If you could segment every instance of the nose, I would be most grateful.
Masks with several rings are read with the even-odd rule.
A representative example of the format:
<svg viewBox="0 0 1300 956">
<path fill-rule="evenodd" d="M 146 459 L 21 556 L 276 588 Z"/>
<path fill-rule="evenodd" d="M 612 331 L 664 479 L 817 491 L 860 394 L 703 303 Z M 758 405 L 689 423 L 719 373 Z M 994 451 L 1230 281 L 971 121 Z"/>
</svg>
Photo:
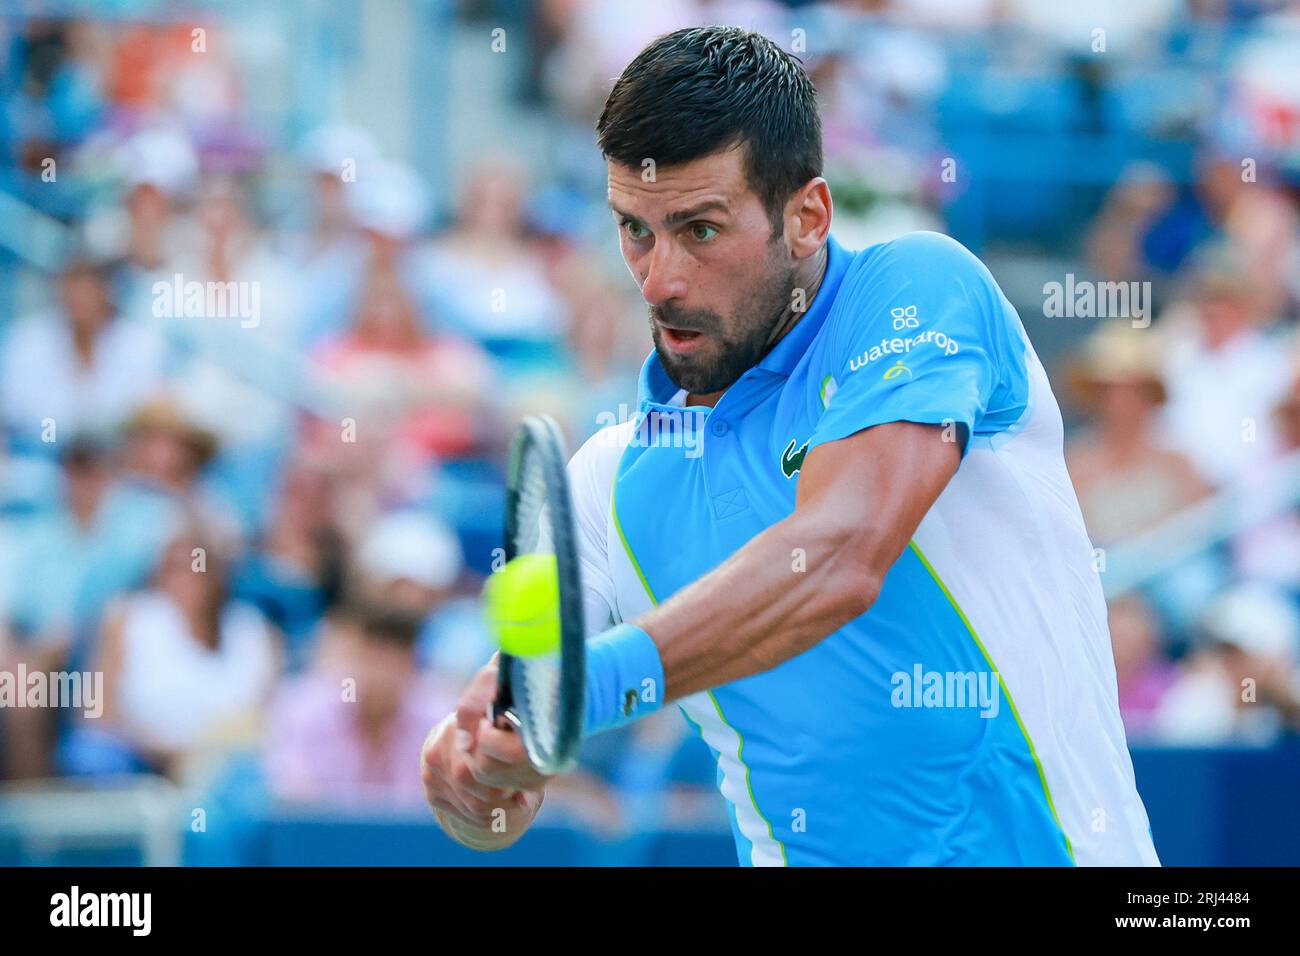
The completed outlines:
<svg viewBox="0 0 1300 956">
<path fill-rule="evenodd" d="M 650 306 L 661 307 L 670 300 L 683 298 L 686 294 L 686 284 L 677 265 L 675 253 L 671 243 L 665 242 L 656 242 L 646 257 L 646 264 L 641 283 L 641 290 L 644 301 Z"/>
</svg>

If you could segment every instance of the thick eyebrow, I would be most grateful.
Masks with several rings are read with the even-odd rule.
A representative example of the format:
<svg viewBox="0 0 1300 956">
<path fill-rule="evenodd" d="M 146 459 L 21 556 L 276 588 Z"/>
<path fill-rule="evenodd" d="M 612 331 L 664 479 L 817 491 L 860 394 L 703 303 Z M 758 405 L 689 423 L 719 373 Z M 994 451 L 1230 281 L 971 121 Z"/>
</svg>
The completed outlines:
<svg viewBox="0 0 1300 956">
<path fill-rule="evenodd" d="M 703 202 L 695 206 L 668 214 L 665 218 L 665 224 L 671 227 L 697 218 L 707 212 L 717 210 L 728 214 L 730 208 L 725 201 L 716 199 Z M 610 208 L 618 215 L 626 219 L 638 220 L 636 216 L 624 212 L 610 202 Z"/>
<path fill-rule="evenodd" d="M 729 208 L 726 202 L 721 200 L 709 200 L 689 208 L 671 213 L 665 218 L 665 222 L 669 227 L 698 218 L 708 211 L 714 211 L 729 212 Z"/>
</svg>

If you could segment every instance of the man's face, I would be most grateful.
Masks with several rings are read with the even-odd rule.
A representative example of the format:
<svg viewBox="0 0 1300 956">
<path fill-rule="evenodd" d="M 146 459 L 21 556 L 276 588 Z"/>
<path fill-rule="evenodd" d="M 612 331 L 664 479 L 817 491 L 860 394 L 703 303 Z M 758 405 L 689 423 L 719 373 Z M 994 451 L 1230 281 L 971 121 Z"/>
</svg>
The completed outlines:
<svg viewBox="0 0 1300 956">
<path fill-rule="evenodd" d="M 652 336 L 658 356 L 672 381 L 692 394 L 706 395 L 723 391 L 766 354 L 773 331 L 789 306 L 795 282 L 795 263 L 782 234 L 773 239 L 768 214 L 744 177 L 741 149 L 731 149 L 674 167 L 656 169 L 654 181 L 646 182 L 641 169 L 608 163 L 608 196 L 619 229 L 622 254 L 648 305 Z"/>
<path fill-rule="evenodd" d="M 86 272 L 74 272 L 64 277 L 62 285 L 62 295 L 64 310 L 74 329 L 92 335 L 96 334 L 107 320 L 110 312 L 108 293 L 105 283 L 97 277 Z"/>
</svg>

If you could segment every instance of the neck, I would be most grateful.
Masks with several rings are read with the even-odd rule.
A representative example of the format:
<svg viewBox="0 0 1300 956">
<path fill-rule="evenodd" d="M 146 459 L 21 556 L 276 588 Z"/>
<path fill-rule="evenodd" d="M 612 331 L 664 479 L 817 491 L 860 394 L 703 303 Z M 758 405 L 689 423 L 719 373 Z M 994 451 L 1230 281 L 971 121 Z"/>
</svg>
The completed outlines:
<svg viewBox="0 0 1300 956">
<path fill-rule="evenodd" d="M 1131 457 L 1137 452 L 1145 451 L 1148 444 L 1145 421 L 1136 420 L 1131 421 L 1102 423 L 1100 430 L 1103 441 L 1110 449 L 1112 456 L 1123 459 Z"/>
<path fill-rule="evenodd" d="M 795 284 L 791 291 L 791 301 L 787 303 L 779 318 L 774 324 L 763 354 L 769 353 L 792 329 L 812 305 L 824 278 L 828 259 L 828 246 L 824 243 L 820 250 L 797 270 Z M 714 407 L 725 391 L 725 390 L 707 394 L 687 393 L 686 404 Z M 803 291 L 798 304 L 802 307 L 796 308 L 794 292 Z"/>
<path fill-rule="evenodd" d="M 193 635 L 206 649 L 215 650 L 220 643 L 220 632 L 219 613 L 213 613 L 218 610 L 206 602 L 195 604 L 187 602 L 182 604 L 183 613 L 190 626 Z"/>
<path fill-rule="evenodd" d="M 95 348 L 98 329 L 79 323 L 74 325 L 72 336 L 74 351 L 78 359 L 83 366 L 90 366 L 94 359 Z"/>
</svg>

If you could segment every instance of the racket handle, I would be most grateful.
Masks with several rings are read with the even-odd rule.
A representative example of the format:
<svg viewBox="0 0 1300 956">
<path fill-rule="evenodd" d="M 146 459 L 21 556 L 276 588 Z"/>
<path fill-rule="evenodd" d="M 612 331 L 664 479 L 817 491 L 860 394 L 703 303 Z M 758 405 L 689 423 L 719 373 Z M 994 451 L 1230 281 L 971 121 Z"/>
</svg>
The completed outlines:
<svg viewBox="0 0 1300 956">
<path fill-rule="evenodd" d="M 499 729 L 516 732 L 520 729 L 520 721 L 509 708 L 501 705 L 498 701 L 494 701 L 490 708 L 490 716 L 492 724 Z"/>
<path fill-rule="evenodd" d="M 509 708 L 513 702 L 508 672 L 508 661 L 503 659 L 504 655 L 498 654 L 495 658 L 498 667 L 497 678 L 497 692 L 493 701 L 489 708 L 489 717 L 493 725 L 499 729 L 506 730 L 519 730 L 519 720 L 511 713 Z"/>
</svg>

